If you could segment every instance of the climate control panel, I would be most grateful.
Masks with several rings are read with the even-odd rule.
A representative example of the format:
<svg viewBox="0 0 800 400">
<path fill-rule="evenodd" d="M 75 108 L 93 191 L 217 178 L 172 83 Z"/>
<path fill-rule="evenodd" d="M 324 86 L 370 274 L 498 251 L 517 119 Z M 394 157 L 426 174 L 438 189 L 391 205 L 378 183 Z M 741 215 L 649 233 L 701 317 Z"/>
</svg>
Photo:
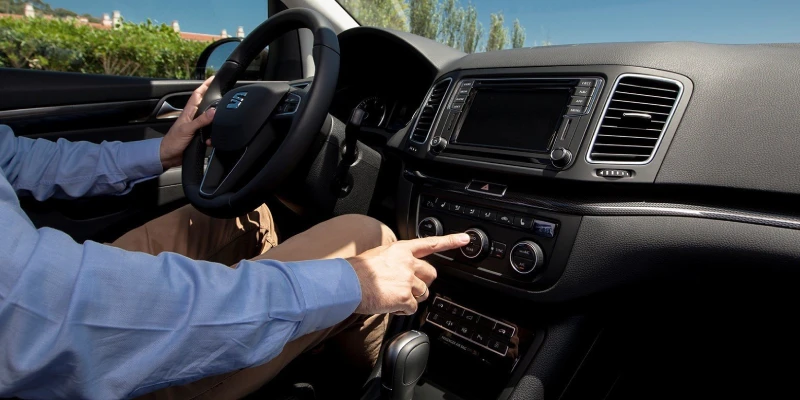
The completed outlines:
<svg viewBox="0 0 800 400">
<path fill-rule="evenodd" d="M 440 258 L 469 271 L 481 274 L 495 280 L 507 280 L 523 282 L 531 282 L 543 280 L 549 274 L 552 278 L 564 264 L 569 251 L 557 252 L 560 242 L 570 247 L 580 217 L 547 215 L 533 211 L 526 211 L 500 205 L 485 205 L 469 197 L 445 196 L 421 194 L 418 201 L 416 233 L 418 238 L 463 232 L 470 236 L 470 242 L 461 248 L 437 254 Z M 566 228 L 567 234 L 562 234 Z M 567 237 L 561 240 L 562 235 Z"/>
</svg>

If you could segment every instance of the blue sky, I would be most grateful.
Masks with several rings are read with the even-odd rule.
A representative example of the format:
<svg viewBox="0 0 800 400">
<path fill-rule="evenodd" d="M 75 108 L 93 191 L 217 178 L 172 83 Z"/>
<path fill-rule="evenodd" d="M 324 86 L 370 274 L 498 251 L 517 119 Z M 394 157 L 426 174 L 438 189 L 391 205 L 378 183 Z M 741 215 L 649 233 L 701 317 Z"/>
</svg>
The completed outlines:
<svg viewBox="0 0 800 400">
<path fill-rule="evenodd" d="M 546 39 L 556 44 L 628 41 L 658 41 L 683 40 L 725 43 L 800 42 L 800 0 L 521 0 L 470 0 L 477 6 L 481 23 L 488 28 L 490 12 L 504 11 L 508 25 L 517 17 L 527 29 L 527 46 Z M 247 33 L 266 18 L 266 0 L 50 0 L 51 6 L 67 8 L 77 12 L 97 15 L 119 9 L 127 20 L 139 22 L 148 18 L 167 23 L 177 19 L 184 31 L 218 34 L 223 27 L 232 35 L 241 24 Z"/>
</svg>

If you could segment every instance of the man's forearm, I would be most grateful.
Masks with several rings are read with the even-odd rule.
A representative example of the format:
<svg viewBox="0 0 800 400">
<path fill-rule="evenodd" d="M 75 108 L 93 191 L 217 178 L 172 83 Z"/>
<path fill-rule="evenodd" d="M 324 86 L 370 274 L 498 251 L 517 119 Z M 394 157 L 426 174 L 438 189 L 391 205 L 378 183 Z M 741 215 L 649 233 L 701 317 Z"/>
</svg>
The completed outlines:
<svg viewBox="0 0 800 400">
<path fill-rule="evenodd" d="M 4 266 L 0 271 L 0 354 L 5 366 L 0 372 L 0 397 L 122 398 L 149 392 L 171 384 L 178 384 L 262 363 L 278 354 L 286 342 L 306 333 L 334 325 L 352 313 L 361 301 L 359 281 L 351 266 L 342 259 L 291 263 L 242 261 L 236 270 L 220 264 L 195 261 L 173 253 L 163 253 L 158 256 L 129 252 L 91 242 L 79 246 L 62 232 L 46 229 L 36 230 L 12 212 L 0 216 L 0 220 L 18 228 L 13 233 L 18 240 L 0 243 Z"/>
</svg>

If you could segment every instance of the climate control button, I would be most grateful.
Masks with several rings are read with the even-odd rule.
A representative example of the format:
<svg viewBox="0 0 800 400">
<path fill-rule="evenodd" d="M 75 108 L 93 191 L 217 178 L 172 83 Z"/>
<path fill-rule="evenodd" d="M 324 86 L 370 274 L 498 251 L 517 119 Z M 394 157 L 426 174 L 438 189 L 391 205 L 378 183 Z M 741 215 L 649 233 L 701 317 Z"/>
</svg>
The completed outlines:
<svg viewBox="0 0 800 400">
<path fill-rule="evenodd" d="M 440 221 L 433 217 L 427 217 L 420 221 L 417 228 L 417 236 L 421 238 L 433 236 L 439 236 L 443 235 L 443 227 Z"/>
<path fill-rule="evenodd" d="M 544 263 L 544 253 L 539 245 L 532 241 L 523 241 L 516 244 L 512 249 L 510 253 L 510 263 L 512 268 L 517 272 L 521 274 L 530 274 Z"/>
<path fill-rule="evenodd" d="M 461 248 L 462 254 L 466 257 L 472 259 L 487 255 L 490 249 L 490 242 L 488 236 L 481 230 L 476 228 L 472 228 L 465 231 L 470 237 L 470 242 Z"/>
</svg>

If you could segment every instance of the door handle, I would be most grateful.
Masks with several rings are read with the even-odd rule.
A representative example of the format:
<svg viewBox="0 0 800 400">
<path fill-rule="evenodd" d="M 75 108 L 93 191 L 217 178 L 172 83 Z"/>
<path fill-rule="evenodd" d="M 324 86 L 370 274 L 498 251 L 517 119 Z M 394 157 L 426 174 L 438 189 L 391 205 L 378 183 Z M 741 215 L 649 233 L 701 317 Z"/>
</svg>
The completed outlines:
<svg viewBox="0 0 800 400">
<path fill-rule="evenodd" d="M 164 101 L 159 109 L 156 114 L 156 119 L 158 120 L 177 119 L 180 115 L 183 110 L 176 108 L 166 101 Z"/>
</svg>

